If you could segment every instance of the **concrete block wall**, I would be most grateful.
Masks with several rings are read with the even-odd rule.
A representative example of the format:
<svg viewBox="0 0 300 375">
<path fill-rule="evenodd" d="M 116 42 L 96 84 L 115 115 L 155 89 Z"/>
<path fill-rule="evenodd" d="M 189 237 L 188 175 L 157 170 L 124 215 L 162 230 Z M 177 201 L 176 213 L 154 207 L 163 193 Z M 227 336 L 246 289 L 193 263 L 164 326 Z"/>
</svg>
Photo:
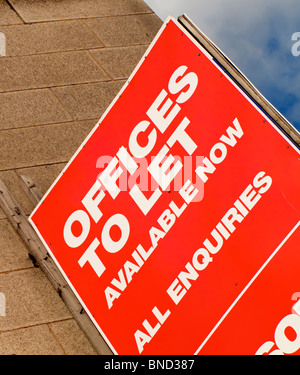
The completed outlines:
<svg viewBox="0 0 300 375">
<path fill-rule="evenodd" d="M 0 177 L 28 215 L 33 211 L 33 206 L 19 185 L 18 176 L 22 174 L 31 176 L 44 194 L 123 85 L 160 27 L 162 22 L 142 0 L 49 0 L 45 1 L 23 0 L 0 0 L 0 32 L 6 36 L 6 57 L 0 57 Z M 5 295 L 6 307 L 5 316 L 0 316 L 0 354 L 97 354 L 42 271 L 31 262 L 26 249 L 0 209 L 0 292 Z"/>
</svg>

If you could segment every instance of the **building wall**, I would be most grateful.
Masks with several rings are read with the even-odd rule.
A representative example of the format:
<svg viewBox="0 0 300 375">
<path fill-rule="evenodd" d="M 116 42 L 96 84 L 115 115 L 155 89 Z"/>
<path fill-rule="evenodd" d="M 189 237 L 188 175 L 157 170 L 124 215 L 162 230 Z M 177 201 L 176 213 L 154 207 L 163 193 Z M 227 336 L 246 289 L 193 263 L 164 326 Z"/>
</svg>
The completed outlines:
<svg viewBox="0 0 300 375">
<path fill-rule="evenodd" d="M 161 21 L 142 0 L 66 0 L 56 1 L 0 0 L 0 35 L 5 35 L 6 44 L 5 49 L 6 56 L 0 56 L 0 177 L 29 216 L 34 207 L 20 187 L 18 179 L 21 174 L 31 177 L 44 194 L 51 184 L 93 127 L 127 79 L 161 25 Z M 23 244 L 0 208 L 0 293 L 5 302 L 5 314 L 0 315 L 0 355 L 7 354 L 97 354 L 73 318 L 71 314 L 42 271 L 32 263 Z"/>
</svg>

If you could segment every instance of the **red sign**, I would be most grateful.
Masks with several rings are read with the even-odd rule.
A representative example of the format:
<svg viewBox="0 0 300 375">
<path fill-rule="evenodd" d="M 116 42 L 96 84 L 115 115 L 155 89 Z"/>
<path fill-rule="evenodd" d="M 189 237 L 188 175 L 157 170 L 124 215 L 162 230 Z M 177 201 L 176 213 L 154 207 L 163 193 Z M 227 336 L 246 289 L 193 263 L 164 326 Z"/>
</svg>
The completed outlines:
<svg viewBox="0 0 300 375">
<path fill-rule="evenodd" d="M 114 352 L 120 354 L 205 354 L 270 352 L 277 350 L 287 354 L 299 351 L 300 330 L 298 310 L 292 312 L 293 298 L 300 292 L 299 253 L 300 171 L 299 150 L 232 80 L 197 42 L 173 19 L 169 17 L 125 86 L 33 213 L 30 220 L 91 318 Z"/>
</svg>

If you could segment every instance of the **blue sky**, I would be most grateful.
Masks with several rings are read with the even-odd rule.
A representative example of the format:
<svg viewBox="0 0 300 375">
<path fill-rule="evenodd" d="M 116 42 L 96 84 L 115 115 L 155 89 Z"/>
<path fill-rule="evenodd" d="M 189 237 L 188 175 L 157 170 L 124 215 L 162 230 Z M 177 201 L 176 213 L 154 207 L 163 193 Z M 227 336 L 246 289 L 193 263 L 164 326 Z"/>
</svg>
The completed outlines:
<svg viewBox="0 0 300 375">
<path fill-rule="evenodd" d="M 185 12 L 207 36 L 226 54 L 257 88 L 295 127 L 300 131 L 300 56 L 292 55 L 292 46 L 297 42 L 292 40 L 292 35 L 296 32 L 300 32 L 300 0 L 294 0 L 154 0 L 144 0 L 163 21 L 169 15 L 177 17 Z"/>
</svg>

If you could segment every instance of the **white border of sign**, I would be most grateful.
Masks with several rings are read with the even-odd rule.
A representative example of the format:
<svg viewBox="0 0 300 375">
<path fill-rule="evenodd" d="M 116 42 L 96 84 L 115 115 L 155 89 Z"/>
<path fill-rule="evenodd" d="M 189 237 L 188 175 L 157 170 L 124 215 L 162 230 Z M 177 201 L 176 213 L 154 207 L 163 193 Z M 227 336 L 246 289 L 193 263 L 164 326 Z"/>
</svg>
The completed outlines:
<svg viewBox="0 0 300 375">
<path fill-rule="evenodd" d="M 234 81 L 216 62 L 213 58 L 175 18 L 169 16 L 164 23 L 147 50 L 130 76 L 115 98 L 92 130 L 56 179 L 46 193 L 29 217 L 29 221 L 33 227 L 54 261 L 60 271 L 92 321 L 114 354 L 118 354 L 113 346 L 108 339 L 105 334 L 88 309 L 75 289 L 67 276 L 63 270 L 32 220 L 32 217 L 37 210 L 67 169 L 99 126 L 103 120 L 117 101 L 140 67 L 148 54 L 149 53 L 164 30 L 168 22 L 172 20 L 191 41 L 200 49 L 202 53 L 206 55 L 219 70 L 239 91 L 263 116 L 300 155 L 300 151 L 298 148 L 278 127 L 258 106 Z M 197 350 L 195 354 L 199 352 L 202 347 L 218 327 L 241 297 L 242 295 L 254 280 L 253 278 L 230 307 L 210 334 Z M 279 249 L 278 247 L 258 272 L 259 274 L 269 261 Z M 300 221 L 298 223 L 286 238 L 282 241 L 282 245 L 299 225 Z M 256 278 L 258 274 L 253 277 Z"/>
</svg>

